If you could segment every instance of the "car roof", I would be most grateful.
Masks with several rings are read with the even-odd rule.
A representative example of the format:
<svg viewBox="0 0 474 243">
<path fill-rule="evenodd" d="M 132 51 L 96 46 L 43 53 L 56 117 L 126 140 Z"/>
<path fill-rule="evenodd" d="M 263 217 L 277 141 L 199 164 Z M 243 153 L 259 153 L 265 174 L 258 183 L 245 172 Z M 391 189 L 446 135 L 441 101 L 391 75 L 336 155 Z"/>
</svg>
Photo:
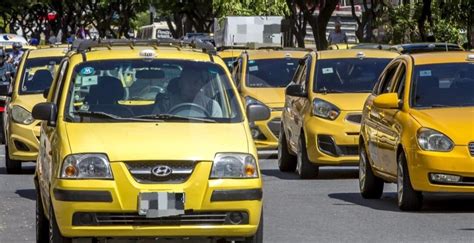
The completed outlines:
<svg viewBox="0 0 474 243">
<path fill-rule="evenodd" d="M 459 45 L 450 43 L 432 43 L 426 42 L 428 43 L 413 43 L 396 45 L 391 47 L 392 50 L 394 50 L 398 51 L 403 54 L 412 53 L 424 53 L 429 52 L 450 51 L 462 51 L 463 49 Z"/>
<path fill-rule="evenodd" d="M 308 55 L 309 51 L 299 50 L 290 49 L 288 50 L 282 49 L 284 50 L 263 49 L 258 49 L 256 50 L 249 50 L 245 51 L 248 55 L 250 60 L 251 59 L 255 60 L 264 59 L 276 59 L 289 58 L 287 57 L 294 58 L 303 58 L 307 53 Z"/>
<path fill-rule="evenodd" d="M 346 50 L 329 50 L 321 51 L 317 52 L 318 58 L 319 59 L 334 59 L 355 58 L 363 55 L 364 57 L 369 58 L 394 58 L 400 55 L 398 54 L 400 53 L 389 51 L 369 49 L 348 49 Z"/>
<path fill-rule="evenodd" d="M 438 52 L 422 53 L 409 55 L 413 58 L 415 66 L 416 65 L 436 64 L 449 63 L 458 63 L 473 62 L 474 64 L 474 57 L 473 58 L 473 60 L 468 60 L 468 56 L 473 56 L 474 54 L 473 52 L 461 51 L 454 51 L 452 52 Z"/>
<path fill-rule="evenodd" d="M 31 50 L 29 51 L 28 58 L 32 58 L 51 57 L 58 57 L 65 56 L 67 51 L 63 48 L 57 47 L 53 47 L 55 48 L 42 48 Z"/>
</svg>

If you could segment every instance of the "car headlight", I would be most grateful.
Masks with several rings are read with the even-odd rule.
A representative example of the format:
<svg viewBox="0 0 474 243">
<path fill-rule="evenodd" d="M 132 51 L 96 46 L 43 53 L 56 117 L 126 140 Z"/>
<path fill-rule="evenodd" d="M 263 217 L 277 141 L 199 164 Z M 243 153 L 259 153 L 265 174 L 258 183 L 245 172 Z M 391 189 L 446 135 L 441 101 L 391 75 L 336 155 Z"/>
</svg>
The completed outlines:
<svg viewBox="0 0 474 243">
<path fill-rule="evenodd" d="M 245 98 L 245 105 L 247 106 L 253 104 L 257 104 L 266 106 L 265 105 L 265 104 L 258 100 L 254 98 L 247 96 Z"/>
<path fill-rule="evenodd" d="M 258 174 L 256 162 L 255 158 L 251 154 L 229 153 L 217 153 L 214 160 L 210 177 L 211 179 L 234 178 L 258 178 Z"/>
<path fill-rule="evenodd" d="M 33 123 L 34 119 L 32 116 L 31 112 L 20 106 L 16 105 L 14 105 L 11 110 L 12 119 L 14 122 L 26 125 Z"/>
<path fill-rule="evenodd" d="M 315 99 L 313 100 L 313 104 L 312 115 L 331 120 L 334 120 L 339 116 L 340 112 L 339 108 L 338 108 L 334 105 L 326 101 L 319 99 Z"/>
<path fill-rule="evenodd" d="M 67 179 L 113 179 L 109 161 L 106 155 L 102 154 L 74 154 L 66 157 L 63 163 L 61 171 L 60 178 Z"/>
<path fill-rule="evenodd" d="M 450 138 L 443 134 L 435 130 L 427 128 L 421 128 L 418 130 L 417 137 L 418 143 L 422 150 L 433 151 L 445 152 L 453 150 L 454 144 Z"/>
</svg>

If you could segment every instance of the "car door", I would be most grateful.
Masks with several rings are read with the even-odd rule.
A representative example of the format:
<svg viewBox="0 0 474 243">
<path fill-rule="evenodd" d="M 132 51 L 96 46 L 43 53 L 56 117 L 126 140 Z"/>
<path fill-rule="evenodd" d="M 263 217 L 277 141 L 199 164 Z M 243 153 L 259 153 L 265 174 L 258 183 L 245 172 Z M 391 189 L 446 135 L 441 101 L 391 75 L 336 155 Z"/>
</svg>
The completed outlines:
<svg viewBox="0 0 474 243">
<path fill-rule="evenodd" d="M 383 160 L 382 155 L 381 148 L 379 144 L 380 140 L 379 131 L 380 133 L 381 120 L 383 115 L 381 110 L 373 105 L 373 101 L 378 95 L 389 92 L 391 87 L 391 84 L 395 76 L 399 66 L 401 62 L 397 61 L 390 64 L 389 65 L 382 74 L 380 79 L 375 88 L 373 94 L 369 96 L 367 100 L 364 108 L 367 115 L 365 117 L 365 132 L 368 146 L 367 151 L 372 162 L 374 168 L 380 171 L 386 171 L 386 166 Z"/>
<path fill-rule="evenodd" d="M 381 156 L 380 156 L 385 165 L 386 171 L 390 174 L 395 176 L 397 172 L 397 150 L 400 139 L 401 129 L 402 129 L 401 125 L 396 118 L 400 110 L 398 109 L 380 109 L 380 113 L 379 142 Z M 406 63 L 402 61 L 394 78 L 391 84 L 390 92 L 397 93 L 399 99 L 403 100 L 403 97 L 406 79 Z"/>
<path fill-rule="evenodd" d="M 295 152 L 296 150 L 294 139 L 294 129 L 297 127 L 295 123 L 295 118 L 296 114 L 295 109 L 295 104 L 297 97 L 285 95 L 285 103 L 283 112 L 282 117 L 283 127 L 290 149 Z M 305 59 L 301 59 L 292 80 L 289 85 L 300 84 L 300 78 L 305 68 Z"/>
<path fill-rule="evenodd" d="M 49 198 L 51 177 L 54 176 L 54 172 L 53 157 L 59 157 L 57 153 L 58 149 L 53 149 L 59 147 L 59 141 L 56 126 L 53 126 L 44 120 L 41 125 L 40 142 L 40 148 L 39 150 L 36 169 L 41 192 L 44 198 Z M 52 102 L 59 108 L 62 90 L 65 83 L 66 73 L 68 66 L 68 62 L 65 58 L 60 65 L 56 81 L 51 88 L 50 94 L 48 98 L 48 102 Z M 49 208 L 49 200 L 45 200 L 44 202 Z"/>
</svg>

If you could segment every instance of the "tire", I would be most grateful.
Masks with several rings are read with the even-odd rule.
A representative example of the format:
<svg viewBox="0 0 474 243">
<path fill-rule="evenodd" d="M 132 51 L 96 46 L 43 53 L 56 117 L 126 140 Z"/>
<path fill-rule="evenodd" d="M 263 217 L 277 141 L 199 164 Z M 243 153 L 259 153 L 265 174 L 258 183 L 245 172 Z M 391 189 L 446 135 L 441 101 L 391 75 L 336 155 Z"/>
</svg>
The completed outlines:
<svg viewBox="0 0 474 243">
<path fill-rule="evenodd" d="M 5 131 L 4 127 L 3 114 L 4 116 L 3 112 L 0 116 L 0 143 L 2 144 L 6 144 L 5 135 Z"/>
<path fill-rule="evenodd" d="M 259 224 L 257 231 L 254 236 L 246 238 L 243 242 L 246 243 L 262 243 L 263 241 L 263 229 L 264 223 L 263 210 L 262 212 Z"/>
<path fill-rule="evenodd" d="M 278 166 L 280 171 L 283 172 L 291 172 L 295 171 L 297 162 L 296 161 L 297 157 L 291 154 L 290 154 L 286 137 L 285 133 L 283 129 L 283 124 L 280 130 L 278 146 Z"/>
<path fill-rule="evenodd" d="M 49 214 L 50 215 L 49 220 L 49 242 L 52 243 L 72 243 L 72 240 L 73 239 L 62 236 L 62 235 L 57 224 L 55 216 L 54 209 L 53 210 L 52 205 L 51 203 L 51 208 Z"/>
<path fill-rule="evenodd" d="M 308 157 L 306 145 L 303 133 L 299 140 L 297 158 L 297 162 L 296 171 L 300 179 L 309 179 L 316 178 L 318 175 L 319 171 L 319 167 L 311 162 Z"/>
<path fill-rule="evenodd" d="M 362 197 L 368 199 L 380 199 L 383 193 L 384 181 L 376 176 L 374 174 L 364 146 L 360 144 L 360 149 L 359 156 L 360 154 L 359 165 L 359 184 L 360 192 Z"/>
<path fill-rule="evenodd" d="M 36 191 L 36 241 L 37 243 L 48 242 L 49 236 L 49 224 L 48 220 L 45 215 L 44 208 L 41 200 L 41 196 L 38 188 Z"/>
<path fill-rule="evenodd" d="M 17 160 L 14 160 L 10 159 L 9 154 L 8 146 L 5 146 L 5 160 L 6 170 L 8 174 L 18 174 L 21 172 L 22 168 L 22 162 Z"/>
<path fill-rule="evenodd" d="M 404 153 L 400 153 L 397 160 L 397 200 L 400 210 L 405 211 L 417 211 L 421 209 L 423 201 L 423 197 L 421 192 L 414 190 L 411 184 L 408 168 L 406 160 Z"/>
</svg>

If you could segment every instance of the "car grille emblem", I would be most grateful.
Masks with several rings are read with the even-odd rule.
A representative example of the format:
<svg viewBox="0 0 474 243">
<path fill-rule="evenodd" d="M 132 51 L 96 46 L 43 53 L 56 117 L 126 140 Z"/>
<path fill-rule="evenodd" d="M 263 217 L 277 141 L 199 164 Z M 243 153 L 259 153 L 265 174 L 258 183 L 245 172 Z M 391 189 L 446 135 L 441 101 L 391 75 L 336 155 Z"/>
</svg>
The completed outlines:
<svg viewBox="0 0 474 243">
<path fill-rule="evenodd" d="M 169 176 L 172 172 L 172 170 L 169 166 L 163 165 L 159 165 L 154 167 L 153 167 L 151 171 L 154 176 L 159 177 L 165 177 Z"/>
</svg>

